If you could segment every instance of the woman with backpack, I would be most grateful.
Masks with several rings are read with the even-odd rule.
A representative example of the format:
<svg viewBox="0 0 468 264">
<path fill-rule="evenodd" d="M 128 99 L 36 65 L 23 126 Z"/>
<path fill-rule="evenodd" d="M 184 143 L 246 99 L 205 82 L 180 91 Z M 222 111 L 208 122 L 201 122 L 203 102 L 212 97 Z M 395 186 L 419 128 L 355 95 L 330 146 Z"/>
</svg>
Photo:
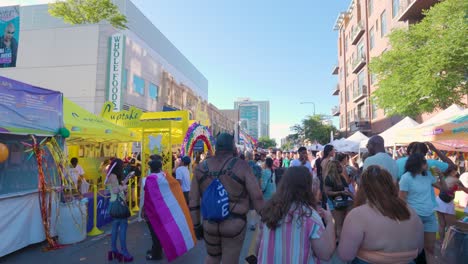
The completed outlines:
<svg viewBox="0 0 468 264">
<path fill-rule="evenodd" d="M 274 162 L 272 158 L 268 157 L 265 162 L 265 167 L 262 171 L 261 182 L 261 188 L 263 195 L 263 197 L 265 201 L 269 200 L 276 191 L 275 177 L 275 173 L 273 168 Z"/>
</svg>

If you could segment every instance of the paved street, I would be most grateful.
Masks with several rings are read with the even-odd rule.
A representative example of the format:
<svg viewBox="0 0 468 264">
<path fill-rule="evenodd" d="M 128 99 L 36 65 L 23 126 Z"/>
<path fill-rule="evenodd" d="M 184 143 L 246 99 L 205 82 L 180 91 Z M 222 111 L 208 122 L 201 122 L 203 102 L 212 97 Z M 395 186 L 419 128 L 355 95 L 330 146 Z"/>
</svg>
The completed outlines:
<svg viewBox="0 0 468 264">
<path fill-rule="evenodd" d="M 81 264 L 112 263 L 107 261 L 106 254 L 110 247 L 110 224 L 104 229 L 106 234 L 96 237 L 89 237 L 83 242 L 73 245 L 66 246 L 65 248 L 55 251 L 43 252 L 44 243 L 33 245 L 6 256 L 0 259 L 0 263 L 17 264 L 39 263 L 44 264 L 61 264 L 65 263 L 74 264 Z M 159 261 L 147 261 L 145 258 L 145 253 L 151 246 L 151 238 L 145 222 L 137 222 L 133 220 L 129 226 L 127 241 L 129 250 L 133 255 L 135 259 L 133 263 L 150 263 L 157 264 L 168 263 L 167 260 Z M 177 264 L 194 263 L 202 263 L 206 254 L 203 241 L 200 241 L 194 249 L 176 261 L 172 262 Z M 248 231 L 240 260 L 247 256 L 252 243 L 253 231 Z M 239 263 L 245 263 L 243 260 Z M 115 260 L 114 263 L 119 263 Z"/>
</svg>

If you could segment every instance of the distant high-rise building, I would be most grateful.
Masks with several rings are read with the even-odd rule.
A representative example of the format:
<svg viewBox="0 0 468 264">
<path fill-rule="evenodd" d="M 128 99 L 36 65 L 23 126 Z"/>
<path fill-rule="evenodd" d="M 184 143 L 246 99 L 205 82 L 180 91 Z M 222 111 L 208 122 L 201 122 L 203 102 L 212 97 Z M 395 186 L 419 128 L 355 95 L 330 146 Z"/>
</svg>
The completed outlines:
<svg viewBox="0 0 468 264">
<path fill-rule="evenodd" d="M 269 101 L 253 101 L 248 98 L 242 98 L 234 102 L 234 108 L 238 111 L 239 115 L 239 125 L 242 130 L 247 132 L 248 134 L 257 139 L 261 137 L 269 137 L 270 119 L 270 112 Z"/>
</svg>

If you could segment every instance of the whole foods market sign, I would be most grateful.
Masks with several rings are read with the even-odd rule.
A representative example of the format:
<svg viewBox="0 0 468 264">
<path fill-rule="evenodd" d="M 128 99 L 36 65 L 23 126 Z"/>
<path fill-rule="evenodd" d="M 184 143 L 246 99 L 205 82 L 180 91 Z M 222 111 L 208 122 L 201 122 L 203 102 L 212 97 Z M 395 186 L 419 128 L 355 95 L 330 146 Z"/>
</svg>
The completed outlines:
<svg viewBox="0 0 468 264">
<path fill-rule="evenodd" d="M 109 69 L 107 97 L 107 101 L 112 102 L 113 106 L 113 111 L 120 111 L 122 106 L 122 76 L 124 64 L 125 38 L 124 34 L 115 34 L 110 37 L 109 54 Z"/>
</svg>

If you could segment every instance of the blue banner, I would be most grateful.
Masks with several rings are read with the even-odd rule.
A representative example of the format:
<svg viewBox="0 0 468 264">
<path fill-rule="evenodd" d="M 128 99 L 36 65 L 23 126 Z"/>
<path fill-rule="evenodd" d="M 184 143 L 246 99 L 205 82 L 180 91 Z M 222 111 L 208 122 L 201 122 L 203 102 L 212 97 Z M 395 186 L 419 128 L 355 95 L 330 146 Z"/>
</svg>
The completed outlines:
<svg viewBox="0 0 468 264">
<path fill-rule="evenodd" d="M 48 90 L 23 83 L 0 76 L 0 133 L 23 134 L 40 134 L 55 135 L 59 128 L 63 127 L 63 108 L 62 95 L 60 92 Z"/>
</svg>

